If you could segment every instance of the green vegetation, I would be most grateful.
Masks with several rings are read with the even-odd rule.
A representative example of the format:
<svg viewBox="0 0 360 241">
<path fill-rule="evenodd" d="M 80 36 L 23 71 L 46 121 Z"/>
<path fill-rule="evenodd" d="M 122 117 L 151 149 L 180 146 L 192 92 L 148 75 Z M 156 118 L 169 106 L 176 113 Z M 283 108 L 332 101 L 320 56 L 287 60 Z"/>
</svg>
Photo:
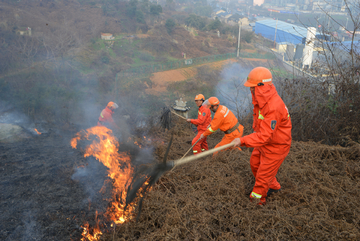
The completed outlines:
<svg viewBox="0 0 360 241">
<path fill-rule="evenodd" d="M 160 15 L 158 14 L 162 13 L 162 9 L 161 5 L 151 5 L 150 8 L 150 13 L 154 15 Z"/>
<path fill-rule="evenodd" d="M 171 34 L 173 31 L 176 25 L 175 21 L 174 20 L 170 18 L 169 20 L 168 18 L 165 24 L 165 28 L 166 27 L 168 33 Z"/>
<path fill-rule="evenodd" d="M 193 27 L 200 30 L 204 28 L 206 26 L 206 22 L 205 18 L 203 18 L 199 16 L 194 14 L 190 14 L 185 20 L 185 24 L 191 27 Z"/>
</svg>

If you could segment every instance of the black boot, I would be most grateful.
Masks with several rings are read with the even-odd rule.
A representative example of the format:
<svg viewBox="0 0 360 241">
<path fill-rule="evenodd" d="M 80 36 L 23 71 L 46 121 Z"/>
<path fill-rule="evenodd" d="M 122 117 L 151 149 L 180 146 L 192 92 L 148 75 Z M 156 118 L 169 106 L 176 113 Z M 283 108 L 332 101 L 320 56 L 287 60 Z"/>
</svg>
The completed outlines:
<svg viewBox="0 0 360 241">
<path fill-rule="evenodd" d="M 272 193 L 276 193 L 282 190 L 281 188 L 277 190 L 275 189 L 269 189 L 267 193 L 267 197 L 269 197 Z"/>
</svg>

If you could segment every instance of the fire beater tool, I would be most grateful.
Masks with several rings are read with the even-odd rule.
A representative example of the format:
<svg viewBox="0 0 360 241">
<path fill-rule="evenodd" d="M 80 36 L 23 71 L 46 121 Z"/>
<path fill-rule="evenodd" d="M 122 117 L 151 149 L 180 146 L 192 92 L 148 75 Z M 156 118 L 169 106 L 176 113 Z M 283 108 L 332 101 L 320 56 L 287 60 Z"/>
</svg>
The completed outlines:
<svg viewBox="0 0 360 241">
<path fill-rule="evenodd" d="M 180 160 L 184 158 L 193 147 L 202 139 L 199 138 L 188 150 L 182 157 Z"/>
<path fill-rule="evenodd" d="M 186 120 L 186 118 L 180 115 L 175 112 L 172 111 L 170 112 L 181 118 Z"/>
<path fill-rule="evenodd" d="M 170 129 L 171 119 L 171 114 L 173 114 L 182 119 L 186 120 L 186 118 L 180 115 L 173 111 L 169 108 L 168 107 L 164 107 L 161 115 L 160 120 L 161 126 L 165 129 Z"/>
<path fill-rule="evenodd" d="M 157 164 L 152 168 L 146 171 L 149 173 L 142 175 L 139 179 L 134 178 L 135 181 L 129 186 L 127 194 L 125 209 L 129 204 L 133 202 L 138 195 L 138 191 L 141 198 L 138 205 L 139 209 L 137 219 L 138 220 L 141 212 L 142 202 L 147 192 L 156 182 L 163 174 L 169 171 L 177 166 L 196 160 L 214 153 L 225 149 L 234 146 L 234 144 L 230 143 L 195 155 L 184 158 L 183 157 L 177 160 L 166 162 L 167 155 L 170 148 L 172 141 L 172 137 L 171 139 L 166 152 L 162 163 Z M 145 185 L 143 184 L 148 183 Z"/>
</svg>

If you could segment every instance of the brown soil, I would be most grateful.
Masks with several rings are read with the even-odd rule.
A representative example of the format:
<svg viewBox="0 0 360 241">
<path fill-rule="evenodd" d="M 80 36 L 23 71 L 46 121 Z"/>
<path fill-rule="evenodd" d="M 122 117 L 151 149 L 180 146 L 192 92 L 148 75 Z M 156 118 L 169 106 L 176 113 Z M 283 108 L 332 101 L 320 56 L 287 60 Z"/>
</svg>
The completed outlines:
<svg viewBox="0 0 360 241">
<path fill-rule="evenodd" d="M 158 95 L 163 92 L 165 92 L 168 85 L 170 83 L 179 81 L 183 81 L 194 77 L 197 73 L 197 67 L 203 66 L 206 65 L 214 69 L 220 68 L 224 65 L 235 61 L 234 59 L 230 59 L 228 60 L 220 61 L 212 63 L 200 65 L 198 65 L 194 67 L 184 68 L 153 73 L 153 74 L 150 78 L 153 84 L 151 89 L 146 89 L 146 93 L 149 94 Z"/>
<path fill-rule="evenodd" d="M 250 53 L 254 53 L 258 51 L 255 49 L 243 49 L 240 51 Z"/>
<path fill-rule="evenodd" d="M 221 68 L 225 65 L 235 62 L 241 63 L 242 67 L 253 67 L 262 66 L 266 63 L 271 61 L 264 59 L 243 58 L 239 60 L 233 59 L 224 60 L 206 64 L 198 65 L 193 67 L 171 70 L 160 72 L 153 73 L 150 79 L 152 82 L 152 87 L 145 90 L 147 94 L 158 95 L 166 91 L 169 84 L 173 82 L 182 81 L 192 78 L 196 76 L 198 67 L 207 65 L 212 69 L 217 69 Z"/>
</svg>

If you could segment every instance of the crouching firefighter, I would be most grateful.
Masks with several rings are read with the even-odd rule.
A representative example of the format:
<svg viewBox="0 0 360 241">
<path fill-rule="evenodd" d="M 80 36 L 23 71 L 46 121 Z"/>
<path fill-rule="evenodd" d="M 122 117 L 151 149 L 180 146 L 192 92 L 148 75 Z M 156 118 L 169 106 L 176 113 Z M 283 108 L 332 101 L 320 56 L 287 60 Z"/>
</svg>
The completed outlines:
<svg viewBox="0 0 360 241">
<path fill-rule="evenodd" d="M 211 111 L 215 112 L 214 117 L 206 131 L 199 138 L 204 138 L 210 135 L 219 129 L 225 133 L 224 137 L 222 139 L 215 147 L 215 148 L 231 143 L 235 138 L 239 138 L 243 135 L 243 131 L 244 127 L 240 124 L 239 124 L 238 120 L 232 112 L 224 105 L 220 105 L 220 101 L 215 97 L 211 97 L 203 103 L 210 107 Z M 241 150 L 239 147 L 230 147 L 229 149 L 236 149 Z"/>
<path fill-rule="evenodd" d="M 112 102 L 109 102 L 105 108 L 105 109 L 102 110 L 99 117 L 97 125 L 100 126 L 104 126 L 111 129 L 119 129 L 119 128 L 114 121 L 112 117 L 113 114 L 115 110 L 119 107 L 116 103 Z"/>
<path fill-rule="evenodd" d="M 275 177 L 282 163 L 289 152 L 292 138 L 291 133 L 292 126 L 291 119 L 286 106 L 281 98 L 278 94 L 272 80 L 272 74 L 267 68 L 261 67 L 257 67 L 250 72 L 244 86 L 249 87 L 252 95 L 252 102 L 254 106 L 253 111 L 253 127 L 254 133 L 248 135 L 234 140 L 234 144 L 254 148 L 250 160 L 251 169 L 255 178 L 255 184 L 249 199 L 263 206 L 266 202 L 266 197 L 282 188 Z"/>
<path fill-rule="evenodd" d="M 195 102 L 198 107 L 199 107 L 198 112 L 198 118 L 196 119 L 187 119 L 187 122 L 191 123 L 197 126 L 197 134 L 193 140 L 192 141 L 192 145 L 196 144 L 193 148 L 193 154 L 195 155 L 202 152 L 206 150 L 208 150 L 207 138 L 206 137 L 199 140 L 200 137 L 202 133 L 206 130 L 209 125 L 211 121 L 211 113 L 209 109 L 206 105 L 203 104 L 205 100 L 205 99 L 204 95 L 200 94 L 199 94 L 195 96 Z"/>
</svg>

